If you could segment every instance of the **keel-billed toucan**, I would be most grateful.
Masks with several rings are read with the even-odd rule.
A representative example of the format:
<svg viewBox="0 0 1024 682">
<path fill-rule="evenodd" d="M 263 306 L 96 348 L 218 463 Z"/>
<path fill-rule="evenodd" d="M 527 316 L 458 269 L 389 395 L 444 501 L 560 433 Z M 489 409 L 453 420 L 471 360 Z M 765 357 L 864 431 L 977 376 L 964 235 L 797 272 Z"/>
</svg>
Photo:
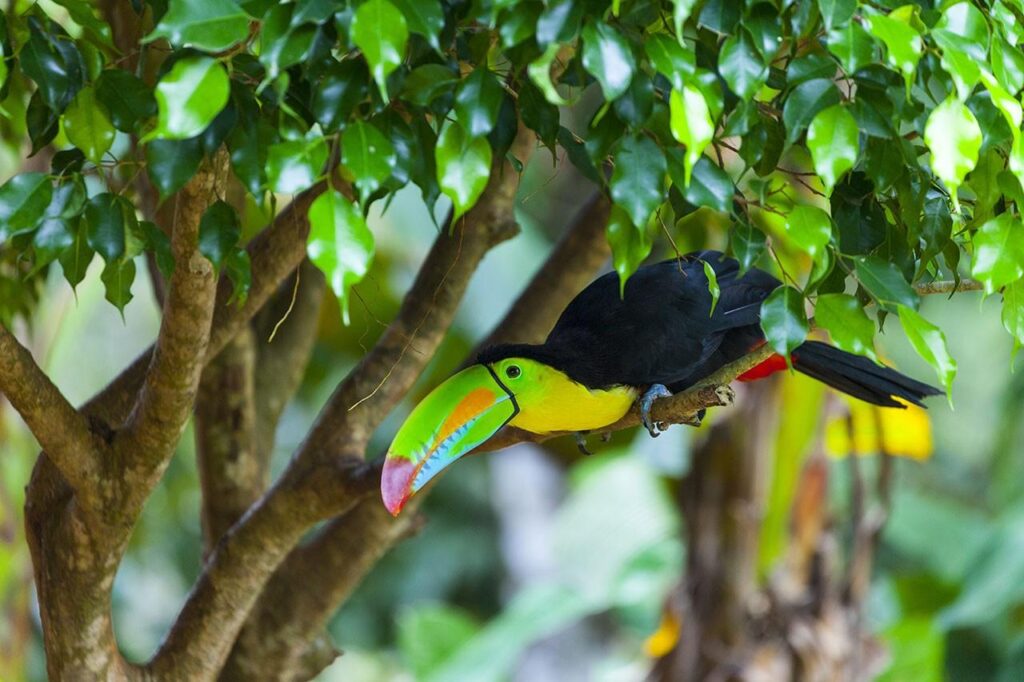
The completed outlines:
<svg viewBox="0 0 1024 682">
<path fill-rule="evenodd" d="M 568 305 L 543 345 L 514 344 L 497 346 L 481 351 L 476 364 L 456 374 L 432 391 L 410 414 L 388 450 L 382 476 L 382 497 L 390 513 L 397 514 L 409 497 L 452 462 L 477 447 L 506 424 L 535 433 L 596 431 L 621 419 L 639 397 L 644 423 L 654 436 L 657 432 L 647 416 L 652 400 L 685 389 L 766 342 L 759 322 L 762 301 L 782 283 L 764 271 L 752 269 L 741 275 L 738 262 L 715 251 L 705 251 L 639 268 L 628 280 L 621 297 L 618 273 L 612 272 L 596 279 Z M 894 397 L 920 406 L 922 398 L 942 391 L 822 342 L 806 341 L 790 354 L 794 368 L 844 393 L 880 406 L 903 407 Z M 775 355 L 739 379 L 758 379 L 787 366 L 782 358 Z M 713 309 L 704 262 L 713 267 L 721 294 Z"/>
</svg>

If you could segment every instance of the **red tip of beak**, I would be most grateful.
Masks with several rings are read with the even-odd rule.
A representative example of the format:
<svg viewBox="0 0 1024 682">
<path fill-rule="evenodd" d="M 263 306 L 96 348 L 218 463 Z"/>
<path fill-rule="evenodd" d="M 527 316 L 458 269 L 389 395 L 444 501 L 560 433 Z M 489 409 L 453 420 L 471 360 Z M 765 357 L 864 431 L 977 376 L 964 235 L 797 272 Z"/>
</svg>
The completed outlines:
<svg viewBox="0 0 1024 682">
<path fill-rule="evenodd" d="M 397 516 L 407 501 L 412 495 L 412 485 L 417 469 L 416 465 L 408 460 L 399 458 L 387 458 L 384 465 L 381 478 L 381 491 L 384 504 L 387 509 L 393 516 Z"/>
</svg>

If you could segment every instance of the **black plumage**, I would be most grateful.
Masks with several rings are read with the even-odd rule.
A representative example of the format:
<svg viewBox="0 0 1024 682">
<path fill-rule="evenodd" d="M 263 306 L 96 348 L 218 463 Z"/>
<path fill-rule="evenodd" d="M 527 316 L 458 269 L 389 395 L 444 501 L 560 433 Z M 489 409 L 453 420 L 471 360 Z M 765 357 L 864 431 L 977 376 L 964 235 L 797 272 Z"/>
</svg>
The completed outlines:
<svg viewBox="0 0 1024 682">
<path fill-rule="evenodd" d="M 675 394 L 763 344 L 765 338 L 759 324 L 761 303 L 781 282 L 762 270 L 752 269 L 741 275 L 738 262 L 717 251 L 703 251 L 639 268 L 626 283 L 624 295 L 620 297 L 619 276 L 613 272 L 603 275 L 588 286 L 568 306 L 543 344 L 508 344 L 485 349 L 477 359 L 485 365 L 511 356 L 532 359 L 560 370 L 579 383 L 596 390 L 621 385 L 643 388 L 661 383 Z M 892 395 L 919 405 L 923 397 L 942 393 L 939 389 L 906 377 L 892 369 L 820 342 L 808 341 L 792 352 L 794 368 L 843 392 L 878 405 L 899 406 Z M 709 314 L 712 301 L 702 263 L 707 262 L 713 268 L 721 292 L 713 314 Z"/>
</svg>

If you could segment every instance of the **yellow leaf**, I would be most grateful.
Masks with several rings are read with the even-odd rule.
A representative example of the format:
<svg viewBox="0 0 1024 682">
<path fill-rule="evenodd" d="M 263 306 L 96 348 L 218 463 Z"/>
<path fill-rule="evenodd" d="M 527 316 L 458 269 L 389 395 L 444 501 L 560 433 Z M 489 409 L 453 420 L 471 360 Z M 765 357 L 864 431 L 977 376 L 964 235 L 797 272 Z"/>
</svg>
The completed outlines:
<svg viewBox="0 0 1024 682">
<path fill-rule="evenodd" d="M 925 409 L 909 404 L 906 409 L 882 408 L 844 396 L 850 411 L 849 422 L 845 416 L 831 418 L 826 426 L 825 447 L 827 454 L 836 457 L 843 457 L 851 453 L 858 455 L 876 454 L 884 450 L 887 454 L 919 460 L 929 459 L 934 448 L 929 417 Z"/>
</svg>

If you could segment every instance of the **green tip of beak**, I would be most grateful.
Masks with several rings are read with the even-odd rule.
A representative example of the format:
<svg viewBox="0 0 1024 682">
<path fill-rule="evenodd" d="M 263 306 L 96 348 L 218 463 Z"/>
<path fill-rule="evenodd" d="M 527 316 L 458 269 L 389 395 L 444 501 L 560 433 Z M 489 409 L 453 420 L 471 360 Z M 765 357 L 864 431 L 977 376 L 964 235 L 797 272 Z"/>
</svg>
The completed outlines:
<svg viewBox="0 0 1024 682">
<path fill-rule="evenodd" d="M 412 412 L 399 430 L 387 453 L 381 479 L 381 491 L 384 505 L 392 515 L 397 515 L 409 499 L 443 469 L 485 441 L 515 416 L 518 410 L 514 397 L 497 379 L 485 365 L 475 365 L 453 376 L 432 391 Z"/>
</svg>

